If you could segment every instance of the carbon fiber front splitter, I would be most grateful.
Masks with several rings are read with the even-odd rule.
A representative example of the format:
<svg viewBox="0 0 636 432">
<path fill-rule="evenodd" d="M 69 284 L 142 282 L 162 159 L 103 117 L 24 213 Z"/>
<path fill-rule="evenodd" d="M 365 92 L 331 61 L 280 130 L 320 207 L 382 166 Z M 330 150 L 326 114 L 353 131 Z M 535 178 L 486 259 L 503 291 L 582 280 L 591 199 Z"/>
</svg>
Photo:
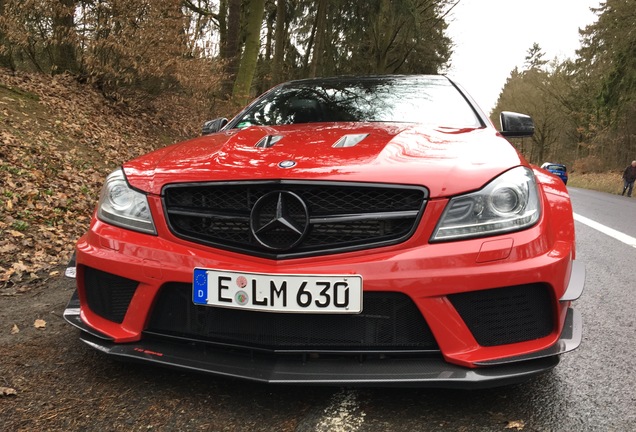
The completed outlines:
<svg viewBox="0 0 636 432">
<path fill-rule="evenodd" d="M 258 382 L 278 384 L 372 386 L 380 387 L 402 386 L 475 389 L 514 384 L 550 370 L 559 363 L 558 354 L 564 352 L 563 348 L 573 349 L 581 342 L 580 318 L 570 309 L 563 334 L 555 349 L 529 356 L 474 369 L 465 368 L 445 362 L 441 356 L 410 358 L 381 358 L 369 357 L 361 361 L 355 357 L 307 357 L 301 360 L 300 356 L 284 356 L 264 355 L 237 350 L 222 349 L 202 343 L 183 342 L 164 339 L 146 338 L 138 342 L 121 344 L 113 342 L 82 322 L 79 315 L 79 303 L 74 295 L 63 315 L 67 321 L 81 330 L 80 340 L 102 352 L 124 360 L 145 362 L 226 377 L 244 379 Z"/>
</svg>

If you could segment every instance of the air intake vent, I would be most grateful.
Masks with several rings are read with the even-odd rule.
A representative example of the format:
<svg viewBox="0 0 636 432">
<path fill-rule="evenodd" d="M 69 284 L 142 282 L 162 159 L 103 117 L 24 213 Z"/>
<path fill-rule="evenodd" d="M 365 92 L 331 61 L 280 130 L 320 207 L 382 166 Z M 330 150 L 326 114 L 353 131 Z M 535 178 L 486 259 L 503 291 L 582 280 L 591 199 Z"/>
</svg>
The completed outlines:
<svg viewBox="0 0 636 432">
<path fill-rule="evenodd" d="M 138 286 L 138 282 L 105 272 L 88 267 L 84 267 L 84 284 L 88 307 L 96 314 L 108 320 L 118 323 L 122 323 L 131 300 Z"/>
<path fill-rule="evenodd" d="M 485 290 L 449 295 L 449 299 L 469 328 L 478 343 L 482 346 L 492 346 L 515 343 L 537 339 L 547 336 L 554 330 L 554 308 L 549 287 L 545 284 L 529 284 L 516 286 Z"/>
<path fill-rule="evenodd" d="M 192 301 L 192 284 L 170 283 L 162 287 L 153 308 L 146 332 L 158 335 L 169 336 L 221 344 L 230 344 L 250 348 L 258 348 L 270 350 L 285 350 L 312 351 L 317 350 L 360 351 L 377 350 L 390 351 L 403 350 L 408 351 L 439 350 L 438 346 L 427 323 L 414 303 L 406 294 L 388 292 L 364 292 L 364 311 L 359 314 L 332 314 L 268 313 L 195 305 Z"/>
<path fill-rule="evenodd" d="M 254 146 L 257 148 L 268 148 L 272 147 L 279 141 L 283 138 L 283 136 L 277 135 L 268 135 L 259 140 L 259 142 Z"/>
<path fill-rule="evenodd" d="M 352 147 L 356 145 L 366 138 L 369 134 L 350 134 L 342 137 L 331 147 L 336 148 L 343 148 Z"/>
</svg>

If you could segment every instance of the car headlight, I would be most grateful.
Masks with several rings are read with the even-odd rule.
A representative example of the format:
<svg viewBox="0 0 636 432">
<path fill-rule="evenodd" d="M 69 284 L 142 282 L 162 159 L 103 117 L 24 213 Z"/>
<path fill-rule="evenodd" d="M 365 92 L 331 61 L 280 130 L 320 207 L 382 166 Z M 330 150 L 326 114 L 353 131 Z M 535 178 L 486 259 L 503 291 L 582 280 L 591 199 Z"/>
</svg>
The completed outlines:
<svg viewBox="0 0 636 432">
<path fill-rule="evenodd" d="M 156 234 L 155 228 L 150 211 L 146 195 L 130 188 L 122 170 L 118 169 L 108 176 L 101 192 L 98 207 L 97 215 L 100 220 L 120 227 L 151 234 Z"/>
<path fill-rule="evenodd" d="M 540 205 L 536 182 L 532 170 L 525 167 L 518 167 L 499 176 L 482 189 L 476 192 L 452 198 L 449 202 L 432 236 L 430 241 L 448 241 L 469 238 L 487 236 L 521 230 L 531 226 L 537 222 L 540 216 Z"/>
</svg>

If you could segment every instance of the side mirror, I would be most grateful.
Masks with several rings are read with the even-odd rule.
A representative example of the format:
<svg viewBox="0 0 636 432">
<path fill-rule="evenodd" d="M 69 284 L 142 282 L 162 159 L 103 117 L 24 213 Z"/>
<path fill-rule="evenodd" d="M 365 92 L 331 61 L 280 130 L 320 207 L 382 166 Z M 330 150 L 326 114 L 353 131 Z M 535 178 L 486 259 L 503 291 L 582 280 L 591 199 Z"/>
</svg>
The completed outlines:
<svg viewBox="0 0 636 432">
<path fill-rule="evenodd" d="M 217 119 L 206 121 L 203 126 L 202 131 L 202 135 L 206 135 L 218 132 L 227 124 L 228 120 L 225 118 L 217 118 Z"/>
<path fill-rule="evenodd" d="M 501 129 L 500 133 L 505 137 L 528 137 L 534 135 L 534 123 L 531 117 L 527 115 L 513 112 L 502 111 L 500 115 Z"/>
</svg>

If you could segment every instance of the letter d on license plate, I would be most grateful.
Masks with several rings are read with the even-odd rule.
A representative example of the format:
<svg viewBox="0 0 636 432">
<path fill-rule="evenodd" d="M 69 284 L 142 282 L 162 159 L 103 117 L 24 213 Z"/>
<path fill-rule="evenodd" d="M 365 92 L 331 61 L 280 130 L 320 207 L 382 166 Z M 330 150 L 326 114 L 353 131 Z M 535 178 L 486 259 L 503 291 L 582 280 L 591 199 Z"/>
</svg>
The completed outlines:
<svg viewBox="0 0 636 432">
<path fill-rule="evenodd" d="M 362 309 L 362 277 L 358 275 L 293 275 L 250 273 L 195 268 L 193 280 L 193 300 L 194 304 L 251 310 L 278 312 L 332 313 L 360 313 Z"/>
</svg>

